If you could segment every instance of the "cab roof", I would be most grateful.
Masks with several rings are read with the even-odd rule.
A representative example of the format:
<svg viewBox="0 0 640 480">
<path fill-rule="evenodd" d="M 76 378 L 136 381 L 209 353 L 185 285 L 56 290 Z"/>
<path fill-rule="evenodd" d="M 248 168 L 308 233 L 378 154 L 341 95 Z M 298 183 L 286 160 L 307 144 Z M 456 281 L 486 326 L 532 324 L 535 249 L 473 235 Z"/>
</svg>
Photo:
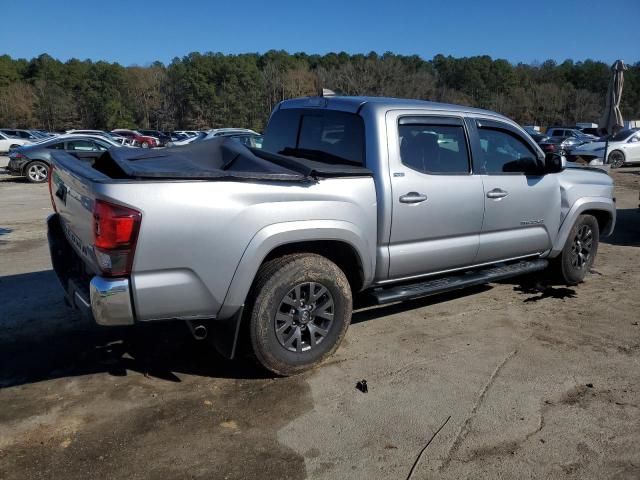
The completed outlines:
<svg viewBox="0 0 640 480">
<path fill-rule="evenodd" d="M 417 109 L 439 111 L 447 111 L 465 113 L 472 113 L 508 119 L 502 115 L 492 111 L 459 105 L 412 99 L 403 99 L 388 97 L 350 96 L 339 96 L 310 97 L 306 97 L 287 100 L 281 102 L 279 108 L 283 109 L 298 108 L 323 108 L 353 113 L 356 113 L 365 107 L 370 107 L 376 110 L 411 109 Z"/>
</svg>

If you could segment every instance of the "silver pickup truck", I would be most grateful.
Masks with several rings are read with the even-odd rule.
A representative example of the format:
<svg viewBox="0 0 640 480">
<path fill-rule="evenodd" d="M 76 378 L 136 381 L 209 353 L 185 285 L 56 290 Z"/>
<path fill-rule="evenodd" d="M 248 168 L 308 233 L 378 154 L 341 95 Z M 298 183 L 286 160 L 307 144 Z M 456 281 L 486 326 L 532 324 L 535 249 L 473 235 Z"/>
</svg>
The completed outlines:
<svg viewBox="0 0 640 480">
<path fill-rule="evenodd" d="M 93 164 L 56 152 L 49 186 L 55 213 L 47 220 L 53 265 L 72 305 L 88 313 L 101 325 L 121 325 L 166 320 L 186 320 L 196 338 L 207 338 L 226 356 L 233 357 L 242 338 L 262 365 L 277 374 L 294 374 L 317 364 L 337 349 L 350 323 L 354 294 L 365 294 L 380 304 L 416 298 L 551 268 L 567 284 L 581 283 L 594 261 L 600 236 L 612 234 L 616 214 L 612 179 L 603 171 L 567 166 L 564 158 L 545 154 L 518 124 L 496 113 L 466 107 L 413 100 L 333 96 L 286 100 L 276 107 L 266 128 L 262 150 L 249 149 L 232 141 L 219 140 L 168 150 L 112 149 Z"/>
</svg>

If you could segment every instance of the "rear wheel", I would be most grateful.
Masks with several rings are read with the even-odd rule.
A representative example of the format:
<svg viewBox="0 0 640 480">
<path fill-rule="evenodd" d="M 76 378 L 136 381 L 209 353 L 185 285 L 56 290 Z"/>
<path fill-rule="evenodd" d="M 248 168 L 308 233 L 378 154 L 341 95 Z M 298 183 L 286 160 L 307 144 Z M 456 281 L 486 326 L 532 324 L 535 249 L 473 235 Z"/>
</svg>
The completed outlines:
<svg viewBox="0 0 640 480">
<path fill-rule="evenodd" d="M 273 260 L 260 267 L 252 294 L 253 302 L 249 311 L 250 316 L 249 333 L 254 355 L 265 368 L 279 375 L 292 375 L 309 369 L 319 364 L 336 350 L 343 338 L 350 323 L 352 310 L 352 295 L 348 281 L 343 271 L 335 264 L 326 258 L 315 254 L 293 254 Z"/>
<path fill-rule="evenodd" d="M 608 162 L 611 166 L 611 168 L 618 168 L 623 166 L 625 162 L 625 158 L 624 153 L 618 150 L 616 150 L 610 153 L 608 157 Z"/>
<path fill-rule="evenodd" d="M 44 183 L 47 179 L 49 167 L 46 163 L 38 161 L 33 161 L 26 166 L 25 171 L 27 179 L 30 183 Z"/>
<path fill-rule="evenodd" d="M 599 241 L 599 227 L 596 218 L 591 215 L 581 215 L 577 220 L 571 230 L 561 254 L 556 260 L 559 272 L 563 280 L 569 285 L 575 285 L 583 281 L 586 275 L 590 270 L 594 262 L 598 247 Z"/>
</svg>

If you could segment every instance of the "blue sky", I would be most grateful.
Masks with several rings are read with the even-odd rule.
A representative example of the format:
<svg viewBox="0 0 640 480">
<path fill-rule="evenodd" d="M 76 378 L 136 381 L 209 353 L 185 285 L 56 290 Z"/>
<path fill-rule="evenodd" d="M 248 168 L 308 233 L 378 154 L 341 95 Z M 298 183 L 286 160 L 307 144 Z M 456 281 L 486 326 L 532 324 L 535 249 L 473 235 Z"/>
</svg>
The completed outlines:
<svg viewBox="0 0 640 480">
<path fill-rule="evenodd" d="M 145 65 L 157 60 L 165 62 L 193 51 L 219 51 L 225 53 L 264 52 L 272 48 L 322 54 L 332 51 L 359 53 L 391 51 L 402 54 L 417 54 L 428 60 L 438 53 L 457 57 L 487 54 L 495 58 L 504 58 L 514 63 L 566 59 L 583 60 L 589 58 L 610 62 L 620 57 L 628 63 L 640 62 L 640 0 L 596 1 L 515 1 L 495 0 L 404 1 L 354 0 L 242 1 L 158 0 L 151 2 L 111 0 L 98 2 L 93 0 L 15 0 L 1 3 L 0 53 L 27 59 L 45 52 L 62 60 L 73 58 L 116 61 L 126 65 Z"/>
</svg>

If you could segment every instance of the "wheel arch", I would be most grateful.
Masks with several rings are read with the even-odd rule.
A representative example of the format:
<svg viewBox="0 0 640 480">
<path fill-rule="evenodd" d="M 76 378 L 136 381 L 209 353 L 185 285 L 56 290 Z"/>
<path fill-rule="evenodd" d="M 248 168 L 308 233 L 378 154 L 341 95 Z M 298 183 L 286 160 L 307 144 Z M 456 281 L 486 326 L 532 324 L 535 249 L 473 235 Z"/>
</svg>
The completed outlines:
<svg viewBox="0 0 640 480">
<path fill-rule="evenodd" d="M 581 212 L 581 215 L 591 215 L 595 217 L 597 221 L 599 230 L 604 236 L 604 232 L 608 232 L 614 219 L 612 214 L 608 211 L 603 210 L 599 209 L 592 209 Z"/>
<path fill-rule="evenodd" d="M 271 250 L 263 260 L 261 265 L 270 260 L 287 255 L 297 253 L 314 253 L 326 257 L 342 269 L 349 281 L 352 291 L 357 291 L 361 290 L 364 284 L 364 273 L 362 263 L 360 256 L 354 247 L 349 243 L 342 240 L 310 240 L 283 244 Z"/>
<path fill-rule="evenodd" d="M 294 253 L 315 253 L 325 256 L 338 265 L 345 273 L 354 291 L 362 290 L 372 282 L 375 269 L 375 245 L 371 246 L 356 225 L 342 221 L 326 220 L 328 221 L 309 221 L 289 222 L 267 226 L 255 235 L 245 250 L 233 277 L 221 308 L 217 316 L 223 318 L 233 315 L 244 303 L 260 267 L 264 262 L 283 255 Z"/>
<path fill-rule="evenodd" d="M 552 258 L 560 254 L 570 233 L 572 227 L 579 216 L 585 214 L 593 215 L 597 220 L 601 236 L 608 236 L 612 233 L 615 226 L 616 214 L 616 208 L 613 200 L 605 197 L 583 197 L 574 204 L 564 219 L 549 255 Z"/>
</svg>

